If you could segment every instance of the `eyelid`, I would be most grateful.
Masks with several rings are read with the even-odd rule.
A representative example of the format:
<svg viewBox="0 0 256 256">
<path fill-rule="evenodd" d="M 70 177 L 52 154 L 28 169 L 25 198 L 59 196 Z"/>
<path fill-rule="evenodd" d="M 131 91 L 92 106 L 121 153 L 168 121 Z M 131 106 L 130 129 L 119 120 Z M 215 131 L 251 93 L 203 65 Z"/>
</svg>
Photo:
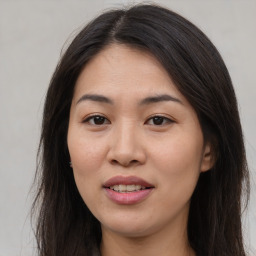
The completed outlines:
<svg viewBox="0 0 256 256">
<path fill-rule="evenodd" d="M 154 124 L 149 124 L 147 125 L 162 126 L 168 124 L 174 123 L 175 121 L 172 117 L 168 116 L 168 118 L 166 115 L 162 114 L 155 114 L 153 115 L 152 115 L 146 119 L 145 124 L 146 124 L 155 117 L 159 117 L 164 119 L 164 124 L 158 124 L 160 125 Z M 89 121 L 96 117 L 101 117 L 105 119 L 104 123 L 102 124 L 92 124 L 90 125 L 100 126 L 104 125 L 109 124 L 111 123 L 107 117 L 105 115 L 97 113 L 92 113 L 94 114 L 87 115 L 84 119 L 83 117 L 82 123 L 89 123 Z M 107 124 L 106 122 L 107 120 Z"/>
<path fill-rule="evenodd" d="M 94 114 L 87 115 L 84 119 L 83 117 L 82 123 L 89 123 L 89 121 L 96 117 L 101 117 L 105 119 L 105 121 L 106 119 L 108 123 L 106 124 L 109 124 L 110 122 L 108 118 L 102 114 L 96 113 L 92 113 Z M 91 124 L 91 125 L 100 126 L 104 125 L 107 123 L 102 123 L 104 124 L 97 124 L 99 125 L 95 124 Z"/>
<path fill-rule="evenodd" d="M 149 120 L 151 120 L 155 117 L 160 117 L 164 119 L 166 121 L 167 121 L 167 124 L 175 123 L 175 120 L 169 116 L 167 117 L 166 115 L 162 114 L 155 114 L 153 115 L 148 118 L 147 119 L 145 123 L 146 125 L 148 121 L 149 123 Z M 165 124 L 157 125 L 153 124 L 149 124 L 149 125 L 160 126 L 166 125 L 166 123 Z"/>
</svg>

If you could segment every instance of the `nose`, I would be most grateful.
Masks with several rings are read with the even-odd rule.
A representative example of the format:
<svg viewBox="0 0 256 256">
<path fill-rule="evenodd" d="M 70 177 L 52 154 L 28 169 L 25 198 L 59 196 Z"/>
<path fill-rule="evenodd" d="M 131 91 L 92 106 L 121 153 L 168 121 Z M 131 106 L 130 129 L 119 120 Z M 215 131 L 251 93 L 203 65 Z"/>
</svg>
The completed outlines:
<svg viewBox="0 0 256 256">
<path fill-rule="evenodd" d="M 115 129 L 111 137 L 111 141 L 109 150 L 107 158 L 109 162 L 113 165 L 120 165 L 124 167 L 128 167 L 132 166 L 141 165 L 145 163 L 146 159 L 146 153 L 143 146 L 143 138 L 139 134 L 138 130 L 136 129 L 134 125 L 121 125 Z"/>
</svg>

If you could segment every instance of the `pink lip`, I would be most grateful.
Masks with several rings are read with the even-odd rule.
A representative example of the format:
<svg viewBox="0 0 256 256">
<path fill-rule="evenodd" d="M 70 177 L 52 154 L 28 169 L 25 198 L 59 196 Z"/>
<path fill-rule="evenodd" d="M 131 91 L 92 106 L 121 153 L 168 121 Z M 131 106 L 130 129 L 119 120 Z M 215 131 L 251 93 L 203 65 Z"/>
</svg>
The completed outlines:
<svg viewBox="0 0 256 256">
<path fill-rule="evenodd" d="M 103 187 L 107 188 L 111 187 L 110 186 L 123 184 L 124 185 L 139 185 L 151 188 L 154 187 L 153 185 L 138 177 L 134 176 L 127 176 L 129 177 L 121 176 L 116 176 L 106 181 L 103 185 Z"/>
<path fill-rule="evenodd" d="M 153 185 L 138 177 L 134 176 L 125 177 L 123 176 L 115 176 L 104 183 L 103 187 L 106 193 L 107 197 L 117 204 L 129 205 L 138 203 L 145 199 L 152 191 L 155 187 Z M 128 185 L 140 185 L 146 187 L 148 189 L 131 192 L 123 193 L 115 191 L 109 188 L 110 186 L 117 185 L 121 185 L 119 184 Z"/>
</svg>

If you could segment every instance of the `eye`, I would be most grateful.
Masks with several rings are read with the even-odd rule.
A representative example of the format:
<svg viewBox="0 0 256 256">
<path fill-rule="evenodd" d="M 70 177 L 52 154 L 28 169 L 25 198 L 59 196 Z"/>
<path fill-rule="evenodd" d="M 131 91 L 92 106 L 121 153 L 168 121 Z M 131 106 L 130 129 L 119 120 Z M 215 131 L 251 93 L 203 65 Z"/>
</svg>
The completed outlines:
<svg viewBox="0 0 256 256">
<path fill-rule="evenodd" d="M 146 121 L 146 124 L 159 126 L 172 123 L 175 122 L 169 118 L 159 115 L 155 115 L 157 116 L 154 116 L 150 118 Z"/>
<path fill-rule="evenodd" d="M 110 123 L 108 119 L 103 116 L 99 115 L 92 115 L 94 116 L 90 116 L 83 121 L 83 123 L 87 123 L 91 125 L 95 125 L 99 126 L 101 125 L 108 124 Z"/>
</svg>

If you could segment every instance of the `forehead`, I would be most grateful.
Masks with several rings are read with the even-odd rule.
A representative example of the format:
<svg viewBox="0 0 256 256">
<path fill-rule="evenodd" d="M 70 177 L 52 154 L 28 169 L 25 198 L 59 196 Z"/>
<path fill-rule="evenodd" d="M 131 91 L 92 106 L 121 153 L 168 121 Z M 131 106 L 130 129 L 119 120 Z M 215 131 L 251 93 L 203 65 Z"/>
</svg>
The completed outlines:
<svg viewBox="0 0 256 256">
<path fill-rule="evenodd" d="M 102 93 L 112 97 L 119 97 L 124 94 L 132 98 L 145 96 L 145 94 L 160 94 L 169 93 L 185 100 L 182 94 L 178 90 L 166 70 L 151 53 L 125 45 L 113 44 L 108 46 L 101 51 L 88 62 L 80 74 L 76 83 L 74 98 L 82 94 L 87 93 Z"/>
</svg>

